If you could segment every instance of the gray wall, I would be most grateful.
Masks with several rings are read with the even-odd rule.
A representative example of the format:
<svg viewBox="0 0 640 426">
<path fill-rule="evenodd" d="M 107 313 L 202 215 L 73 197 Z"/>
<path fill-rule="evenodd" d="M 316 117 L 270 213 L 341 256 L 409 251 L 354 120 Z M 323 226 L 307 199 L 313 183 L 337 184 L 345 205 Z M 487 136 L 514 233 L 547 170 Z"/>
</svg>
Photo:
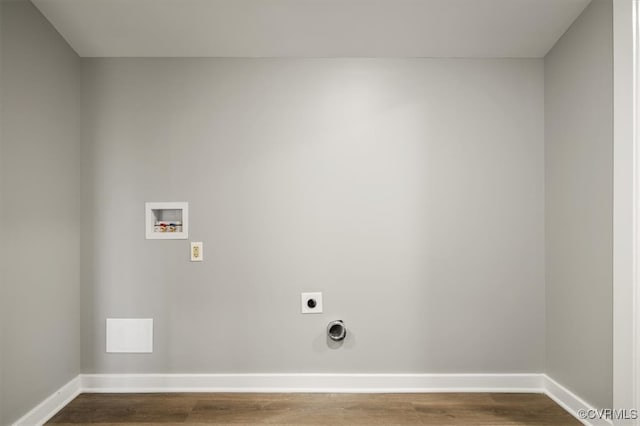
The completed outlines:
<svg viewBox="0 0 640 426">
<path fill-rule="evenodd" d="M 0 3 L 0 212 L 2 211 L 3 201 L 3 176 L 2 169 L 3 147 L 2 137 L 3 133 L 2 128 L 2 101 L 3 97 L 2 76 L 3 62 L 2 55 L 3 35 L 2 26 L 3 8 Z M 0 239 L 0 309 L 3 309 L 3 300 L 6 300 L 7 295 L 5 292 L 5 287 L 4 283 L 5 279 L 5 265 L 4 261 L 5 255 L 5 247 Z M 4 345 L 4 323 L 2 314 L 0 311 L 0 384 L 4 381 L 4 372 L 3 352 L 2 348 Z M 4 409 L 5 391 L 4 386 L 0 385 L 0 425 L 3 423 L 4 414 Z"/>
<path fill-rule="evenodd" d="M 16 420 L 80 372 L 79 285 L 79 82 L 80 62 L 77 56 L 30 2 L 2 2 L 1 43 L 2 69 L 2 111 L 0 171 L 1 175 L 2 271 L 3 294 L 0 303 L 2 334 L 1 351 L 3 377 L 0 382 L 2 409 L 0 424 L 6 424 Z"/>
<path fill-rule="evenodd" d="M 544 370 L 544 90 L 542 60 L 311 59 L 307 60 L 143 59 L 83 60 L 82 263 L 82 372 L 162 372 L 540 372 Z M 188 241 L 144 240 L 144 201 L 189 201 L 191 212 L 191 241 L 204 241 L 204 263 L 188 262 Z M 150 355 L 105 354 L 105 321 L 106 317 L 150 317 L 155 319 L 155 352 Z M 328 320 L 343 318 L 351 332 L 341 349 L 328 348 L 323 334 Z M 300 291 L 324 291 L 325 314 L 300 316 Z"/>
<path fill-rule="evenodd" d="M 612 118 L 612 2 L 608 0 L 594 0 L 548 55 L 545 60 L 546 185 L 546 249 L 547 281 L 546 296 L 547 374 L 597 407 L 610 408 L 612 404 L 612 163 L 613 141 Z"/>
</svg>

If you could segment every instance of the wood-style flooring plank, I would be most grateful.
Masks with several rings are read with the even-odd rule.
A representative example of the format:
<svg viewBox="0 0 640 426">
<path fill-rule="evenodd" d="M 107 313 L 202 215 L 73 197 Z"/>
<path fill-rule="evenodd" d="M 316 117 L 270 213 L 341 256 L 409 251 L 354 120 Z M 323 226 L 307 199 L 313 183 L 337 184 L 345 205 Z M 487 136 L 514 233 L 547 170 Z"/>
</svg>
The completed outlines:
<svg viewBox="0 0 640 426">
<path fill-rule="evenodd" d="M 270 424 L 277 425 L 468 425 L 514 426 L 519 425 L 581 425 L 578 421 L 544 394 L 445 393 L 405 394 L 314 394 L 204 393 L 182 393 L 178 394 L 80 394 L 48 422 L 57 426 L 88 424 L 107 426 L 184 424 L 190 426 L 219 424 L 242 425 Z"/>
</svg>

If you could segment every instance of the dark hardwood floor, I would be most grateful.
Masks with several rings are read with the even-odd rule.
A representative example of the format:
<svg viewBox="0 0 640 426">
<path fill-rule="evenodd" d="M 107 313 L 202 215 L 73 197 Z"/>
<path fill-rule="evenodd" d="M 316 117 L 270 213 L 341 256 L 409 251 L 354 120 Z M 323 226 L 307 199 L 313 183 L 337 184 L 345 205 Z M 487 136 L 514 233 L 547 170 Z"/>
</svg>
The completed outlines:
<svg viewBox="0 0 640 426">
<path fill-rule="evenodd" d="M 537 394 L 465 393 L 391 394 L 260 394 L 238 393 L 210 394 L 181 393 L 177 394 L 81 394 L 52 418 L 48 424 L 64 425 L 91 424 L 113 425 L 152 424 L 268 424 L 293 425 L 330 424 L 334 425 L 409 424 L 448 425 L 580 425 L 578 421 L 545 395 Z"/>
</svg>

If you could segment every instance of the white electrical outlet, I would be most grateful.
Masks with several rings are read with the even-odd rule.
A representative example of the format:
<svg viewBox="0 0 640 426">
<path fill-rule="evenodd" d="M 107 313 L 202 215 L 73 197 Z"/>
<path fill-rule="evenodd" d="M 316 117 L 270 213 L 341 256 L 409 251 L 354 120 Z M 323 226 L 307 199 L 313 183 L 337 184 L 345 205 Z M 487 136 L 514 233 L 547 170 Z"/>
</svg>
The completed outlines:
<svg viewBox="0 0 640 426">
<path fill-rule="evenodd" d="M 198 262 L 203 260 L 203 243 L 201 242 L 191 242 L 190 245 L 190 258 L 192 262 Z"/>
<path fill-rule="evenodd" d="M 301 293 L 301 314 L 314 314 L 323 312 L 322 293 L 320 292 L 311 292 L 307 293 Z"/>
</svg>

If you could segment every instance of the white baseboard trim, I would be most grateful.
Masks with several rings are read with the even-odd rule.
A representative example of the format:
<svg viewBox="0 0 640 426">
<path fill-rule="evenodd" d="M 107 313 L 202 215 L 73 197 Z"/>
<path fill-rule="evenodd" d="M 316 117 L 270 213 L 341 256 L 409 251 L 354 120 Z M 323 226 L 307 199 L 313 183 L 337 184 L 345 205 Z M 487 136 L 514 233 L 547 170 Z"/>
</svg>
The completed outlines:
<svg viewBox="0 0 640 426">
<path fill-rule="evenodd" d="M 150 393 L 173 392 L 244 392 L 364 393 L 418 393 L 441 392 L 492 392 L 515 393 L 544 393 L 586 425 L 595 426 L 613 425 L 611 421 L 602 419 L 583 420 L 579 415 L 580 410 L 595 410 L 592 406 L 545 374 L 528 374 L 81 374 L 66 384 L 15 423 L 14 426 L 25 426 L 42 425 L 80 393 L 132 393 L 141 392 Z"/>
<path fill-rule="evenodd" d="M 131 393 L 140 392 L 280 392 L 329 393 L 384 393 L 447 392 L 544 392 L 542 374 L 537 374 L 85 374 L 81 376 L 83 392 L 117 392 Z"/>
<path fill-rule="evenodd" d="M 12 425 L 17 426 L 39 426 L 45 423 L 61 409 L 81 393 L 81 381 L 80 376 L 77 376 L 52 394 Z"/>
<path fill-rule="evenodd" d="M 596 426 L 613 425 L 611 420 L 598 418 L 592 419 L 584 419 L 578 414 L 581 412 L 588 413 L 596 417 L 598 413 L 595 408 L 586 402 L 569 390 L 545 374 L 543 379 L 545 394 L 555 401 L 559 405 L 584 424 L 588 426 Z"/>
</svg>

